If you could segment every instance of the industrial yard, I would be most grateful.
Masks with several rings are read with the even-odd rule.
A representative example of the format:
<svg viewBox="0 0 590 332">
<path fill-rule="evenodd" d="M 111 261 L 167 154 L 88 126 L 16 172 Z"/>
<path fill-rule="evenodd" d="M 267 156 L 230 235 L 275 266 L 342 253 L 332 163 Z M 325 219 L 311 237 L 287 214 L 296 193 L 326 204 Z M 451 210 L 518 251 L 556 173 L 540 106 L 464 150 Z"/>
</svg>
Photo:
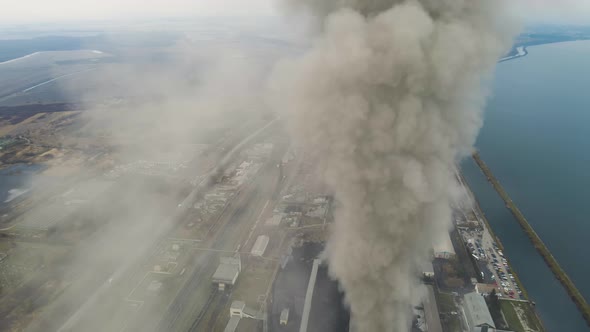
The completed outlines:
<svg viewBox="0 0 590 332">
<path fill-rule="evenodd" d="M 263 84 L 249 77 L 250 71 L 203 88 L 197 85 L 215 75 L 244 66 L 252 70 L 298 48 L 273 39 L 250 36 L 253 47 L 225 30 L 227 26 L 210 30 L 207 24 L 194 31 L 155 36 L 148 42 L 129 31 L 116 43 L 101 35 L 84 40 L 84 49 L 33 52 L 0 64 L 0 225 L 0 331 L 120 331 L 295 332 L 354 331 L 353 321 L 341 285 L 330 277 L 329 264 L 322 255 L 340 202 L 319 171 L 316 159 L 288 134 L 289 119 L 270 110 L 266 104 L 242 91 Z M 495 235 L 458 170 L 455 178 L 464 198 L 452 202 L 452 227 L 427 248 L 431 254 L 414 276 L 423 297 L 421 303 L 408 307 L 408 315 L 414 315 L 410 332 L 483 332 L 487 331 L 544 332 L 544 328 L 499 239 Z M 228 64 L 214 61 L 220 49 L 231 56 Z M 190 60 L 178 58 L 178 49 L 190 48 Z M 169 68 L 178 61 L 191 67 Z"/>
<path fill-rule="evenodd" d="M 253 121 L 226 135 L 219 135 L 211 142 L 186 145 L 192 156 L 169 154 L 158 160 L 120 158 L 106 147 L 96 147 L 91 155 L 72 148 L 46 146 L 52 155 L 72 161 L 54 158 L 47 162 L 42 174 L 54 176 L 74 164 L 80 169 L 88 169 L 88 163 L 94 163 L 92 174 L 82 173 L 72 179 L 12 200 L 2 229 L 2 311 L 6 328 L 42 331 L 49 326 L 56 330 L 81 330 L 93 325 L 97 331 L 160 331 L 164 330 L 211 331 L 298 331 L 305 325 L 309 331 L 347 330 L 349 317 L 336 283 L 328 277 L 325 265 L 313 268 L 333 219 L 333 198 L 328 188 L 319 181 L 312 162 L 283 135 L 274 120 Z M 463 331 L 484 324 L 514 331 L 544 331 L 499 244 L 473 201 L 454 206 L 454 229 L 438 243 L 432 243 L 432 264 L 423 270 L 428 295 L 422 307 L 416 307 L 413 331 Z M 77 260 L 71 249 L 94 250 L 85 246 L 101 233 L 132 231 L 132 224 L 127 230 L 92 218 L 80 219 L 76 217 L 96 209 L 97 202 L 113 211 L 128 203 L 113 201 L 114 193 L 131 187 L 147 199 L 145 189 L 137 182 L 147 179 L 159 184 L 150 201 L 165 205 L 144 229 L 153 231 L 145 245 L 129 250 L 119 262 L 95 261 L 103 270 L 94 276 L 72 269 L 64 280 L 62 271 L 51 268 L 57 263 Z M 5 152 L 29 143 L 18 136 Z M 486 313 L 487 321 L 474 321 L 474 310 Z M 35 298 L 26 292 L 31 287 L 44 289 Z M 136 242 L 139 236 L 121 235 L 121 241 Z M 498 313 L 490 299 L 492 292 L 499 300 Z M 326 305 L 341 309 L 327 312 L 320 308 Z M 85 298 L 72 299 L 75 294 L 85 294 Z M 36 120 L 23 123 L 25 128 Z"/>
<path fill-rule="evenodd" d="M 23 195 L 11 202 L 10 212 L 2 226 L 2 296 L 3 328 L 43 331 L 48 328 L 58 330 L 78 330 L 93 326 L 102 331 L 169 330 L 198 330 L 223 331 L 233 323 L 237 330 L 268 329 L 272 318 L 271 308 L 274 279 L 289 260 L 291 249 L 306 240 L 325 241 L 325 231 L 331 220 L 331 199 L 328 192 L 312 177 L 311 166 L 288 142 L 276 127 L 268 122 L 249 122 L 230 134 L 219 136 L 214 144 L 199 144 L 189 149 L 194 156 L 187 158 L 169 158 L 166 162 L 141 159 L 116 161 L 121 158 L 105 146 L 89 157 L 87 150 L 78 150 L 79 157 L 73 157 L 74 149 L 60 155 L 86 171 L 92 162 L 93 173 L 81 173 L 71 180 Z M 128 233 L 134 225 L 117 226 L 115 221 L 105 222 L 90 218 L 80 219 L 76 217 L 107 206 L 115 218 L 118 207 L 129 203 L 112 201 L 121 190 L 128 192 L 130 186 L 144 198 L 148 197 L 141 183 L 145 179 L 160 184 L 153 196 L 154 201 L 166 193 L 165 209 L 158 208 L 158 214 L 134 235 Z M 78 257 L 93 249 L 100 233 L 116 232 L 122 241 L 134 242 L 151 227 L 153 232 L 145 244 L 127 251 L 120 262 L 94 262 L 102 267 L 102 272 L 92 275 L 76 270 Z M 58 167 L 63 173 L 68 161 L 52 159 L 41 171 L 52 177 Z M 230 308 L 235 301 L 246 303 L 238 325 L 235 318 L 230 322 Z M 43 292 L 35 291 L 37 297 L 26 300 L 26 288 L 44 287 Z M 16 142 L 3 152 L 20 149 L 19 144 L 33 144 L 18 137 Z M 60 262 L 73 262 L 66 272 L 56 269 Z M 200 165 L 198 173 L 189 171 L 196 162 Z M 221 174 L 217 169 L 221 159 L 224 164 Z M 30 130 L 22 129 L 30 138 L 35 137 Z M 59 154 L 55 148 L 47 146 L 54 156 Z M 25 128 L 37 120 L 22 123 Z M 71 129 L 64 125 L 64 130 L 69 134 Z M 69 175 L 77 169 L 69 168 Z M 155 317 L 154 312 L 165 313 Z M 227 154 L 214 153 L 225 150 Z"/>
<path fill-rule="evenodd" d="M 504 255 L 501 245 L 489 227 L 472 194 L 465 184 L 461 174 L 457 172 L 456 178 L 464 193 L 464 198 L 454 204 L 454 221 L 453 229 L 440 244 L 433 244 L 434 269 L 426 267 L 423 272 L 426 284 L 432 285 L 433 289 L 429 294 L 422 311 L 418 312 L 414 327 L 420 331 L 482 331 L 486 329 L 494 329 L 500 331 L 545 331 L 538 317 L 533 304 L 527 298 L 526 291 L 510 267 L 510 263 Z M 436 310 L 438 315 L 430 314 Z M 434 308 L 431 303 L 437 303 Z"/>
<path fill-rule="evenodd" d="M 120 41 L 114 45 L 102 40 L 99 45 L 112 51 L 86 50 L 43 52 L 0 64 L 0 174 L 4 188 L 0 229 L 0 296 L 1 330 L 48 331 L 223 330 L 229 319 L 229 307 L 234 299 L 243 301 L 258 314 L 254 322 L 242 321 L 240 327 L 262 326 L 267 298 L 283 252 L 290 244 L 280 213 L 273 212 L 281 197 L 280 193 L 287 180 L 292 181 L 294 155 L 289 142 L 273 115 L 255 112 L 231 117 L 202 110 L 191 126 L 175 123 L 185 109 L 170 101 L 155 100 L 144 91 L 127 91 L 123 97 L 115 86 L 105 87 L 102 78 L 123 78 L 132 68 L 123 54 L 147 50 L 136 62 L 146 61 L 154 71 L 166 72 L 165 64 L 150 60 L 150 54 L 161 52 L 172 56 L 173 35 L 151 38 L 148 43 Z M 213 279 L 222 261 L 234 257 L 241 263 L 223 292 Z M 153 120 L 170 124 L 170 131 L 152 131 Z M 140 117 L 133 112 L 136 107 L 144 110 Z M 225 47 L 238 48 L 229 41 Z"/>
</svg>

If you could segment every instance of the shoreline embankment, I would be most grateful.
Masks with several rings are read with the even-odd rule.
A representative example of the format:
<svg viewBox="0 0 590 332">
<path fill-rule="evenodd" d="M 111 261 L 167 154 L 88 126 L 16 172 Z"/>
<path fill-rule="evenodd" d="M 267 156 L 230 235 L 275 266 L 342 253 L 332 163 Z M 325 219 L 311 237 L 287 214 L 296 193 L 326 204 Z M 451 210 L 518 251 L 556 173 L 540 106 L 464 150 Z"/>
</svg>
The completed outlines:
<svg viewBox="0 0 590 332">
<path fill-rule="evenodd" d="M 587 324 L 590 326 L 590 307 L 585 299 L 573 282 L 562 268 L 538 235 L 530 225 L 525 217 L 512 200 L 488 167 L 482 160 L 476 151 L 472 156 L 476 163 L 485 175 L 496 191 L 504 201 L 507 207 L 511 212 L 531 241 L 536 249 L 542 257 L 547 265 L 564 288 L 582 315 Z"/>
<path fill-rule="evenodd" d="M 466 180 L 464 176 L 460 171 L 457 175 L 459 177 L 461 182 L 467 193 L 472 201 L 474 212 L 477 218 L 483 221 L 487 230 L 492 238 L 503 252 L 507 253 L 502 243 L 500 238 L 496 235 L 480 205 L 479 201 L 471 189 L 468 185 Z M 515 282 L 520 288 L 526 301 L 532 302 L 524 284 L 519 277 L 509 260 L 508 259 L 508 264 L 515 278 Z"/>
<path fill-rule="evenodd" d="M 505 57 L 500 59 L 498 62 L 499 63 L 512 60 L 515 59 L 527 56 L 528 54 L 527 46 L 520 46 L 516 47 L 517 54 Z"/>
</svg>

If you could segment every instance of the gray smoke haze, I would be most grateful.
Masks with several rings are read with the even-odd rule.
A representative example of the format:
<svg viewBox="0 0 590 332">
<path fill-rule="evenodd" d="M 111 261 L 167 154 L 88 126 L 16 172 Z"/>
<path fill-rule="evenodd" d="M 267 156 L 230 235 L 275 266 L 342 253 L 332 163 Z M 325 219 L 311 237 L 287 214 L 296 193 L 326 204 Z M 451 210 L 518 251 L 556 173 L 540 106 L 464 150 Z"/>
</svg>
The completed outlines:
<svg viewBox="0 0 590 332">
<path fill-rule="evenodd" d="M 411 305 L 419 300 L 420 294 L 415 272 L 420 262 L 427 260 L 431 246 L 450 226 L 454 165 L 470 151 L 482 122 L 482 110 L 487 94 L 487 86 L 497 59 L 508 49 L 515 29 L 501 1 L 442 0 L 288 0 L 285 5 L 292 10 L 309 13 L 322 26 L 309 52 L 297 59 L 286 60 L 277 67 L 270 84 L 273 105 L 285 113 L 294 136 L 313 154 L 340 204 L 326 251 L 332 275 L 338 279 L 343 287 L 358 331 L 405 331 L 411 323 L 408 314 Z"/>
<path fill-rule="evenodd" d="M 174 45 L 145 50 L 138 47 L 130 47 L 132 54 L 119 54 L 117 60 L 98 65 L 98 69 L 57 82 L 56 90 L 68 100 L 80 105 L 73 124 L 55 131 L 56 156 L 66 156 L 50 164 L 47 171 L 63 174 L 63 183 L 46 190 L 52 197 L 39 202 L 17 222 L 37 226 L 51 225 L 46 240 L 58 244 L 65 243 L 70 250 L 54 262 L 48 260 L 46 269 L 40 272 L 54 288 L 35 290 L 35 295 L 45 300 L 29 304 L 29 312 L 5 318 L 0 329 L 36 331 L 119 331 L 124 320 L 128 330 L 164 331 L 160 323 L 167 313 L 161 309 L 171 300 L 166 296 L 157 297 L 136 316 L 126 313 L 129 307 L 126 298 L 157 260 L 152 252 L 161 247 L 169 246 L 168 242 L 189 220 L 185 214 L 206 191 L 215 176 L 221 174 L 229 163 L 228 156 L 250 135 L 269 123 L 274 116 L 264 105 L 260 88 L 268 75 L 271 59 L 284 56 L 284 50 L 271 43 L 258 42 L 259 29 L 247 35 L 237 28 L 226 28 L 230 32 L 211 33 L 190 30 Z M 159 54 L 164 60 L 154 61 L 149 58 Z M 31 181 L 40 182 L 44 178 L 40 176 Z M 204 283 L 207 290 L 210 282 L 207 278 Z M 188 199 L 193 191 L 198 195 Z M 127 321 L 120 316 L 129 314 Z M 21 318 L 27 314 L 31 320 Z"/>
</svg>

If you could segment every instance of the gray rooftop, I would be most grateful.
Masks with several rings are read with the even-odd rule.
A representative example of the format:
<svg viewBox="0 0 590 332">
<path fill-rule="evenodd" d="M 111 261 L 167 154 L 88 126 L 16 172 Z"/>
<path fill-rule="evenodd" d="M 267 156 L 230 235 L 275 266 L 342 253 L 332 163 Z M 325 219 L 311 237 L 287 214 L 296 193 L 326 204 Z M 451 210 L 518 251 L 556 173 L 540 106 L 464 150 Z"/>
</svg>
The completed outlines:
<svg viewBox="0 0 590 332">
<path fill-rule="evenodd" d="M 475 292 L 464 295 L 464 307 L 467 318 L 471 328 L 488 325 L 489 326 L 495 328 L 495 325 L 492 318 L 486 303 L 484 297 L 479 294 Z"/>
<path fill-rule="evenodd" d="M 243 310 L 243 312 L 244 316 L 249 317 L 256 319 L 260 319 L 262 317 L 258 317 L 258 311 L 254 309 L 247 307 L 246 306 Z"/>
<path fill-rule="evenodd" d="M 422 264 L 422 273 L 430 273 L 434 274 L 434 269 L 433 265 L 431 261 L 429 261 Z"/>
<path fill-rule="evenodd" d="M 243 310 L 245 307 L 245 302 L 243 301 L 233 301 L 231 305 L 231 309 L 238 309 Z"/>
<path fill-rule="evenodd" d="M 280 320 L 287 320 L 289 315 L 289 311 L 291 311 L 287 308 L 286 308 L 282 310 L 280 316 Z"/>
<path fill-rule="evenodd" d="M 223 264 L 223 263 L 218 266 L 212 278 L 214 282 L 233 283 L 233 282 L 239 273 L 239 269 L 237 265 L 231 264 Z"/>
<path fill-rule="evenodd" d="M 472 329 L 472 332 L 514 332 L 512 331 L 495 329 L 487 326 L 482 326 L 480 327 L 476 327 Z"/>
<path fill-rule="evenodd" d="M 308 323 L 312 302 L 312 298 L 314 291 L 319 266 L 321 261 L 318 259 L 314 259 L 311 273 L 307 289 L 304 305 L 301 322 L 300 324 L 300 328 L 299 332 L 307 332 L 308 327 Z"/>
<path fill-rule="evenodd" d="M 427 298 L 423 301 L 425 317 L 426 323 L 428 328 L 428 332 L 442 332 L 442 326 L 440 320 L 439 312 L 437 306 L 434 290 L 432 285 L 426 285 L 427 289 Z"/>
<path fill-rule="evenodd" d="M 224 332 L 235 332 L 237 328 L 240 321 L 240 317 L 238 316 L 232 316 L 229 321 L 224 330 Z"/>
<path fill-rule="evenodd" d="M 440 235 L 436 242 L 434 243 L 433 248 L 435 252 L 446 252 L 450 253 L 455 254 L 455 252 L 449 232 L 445 232 L 444 234 Z"/>
</svg>

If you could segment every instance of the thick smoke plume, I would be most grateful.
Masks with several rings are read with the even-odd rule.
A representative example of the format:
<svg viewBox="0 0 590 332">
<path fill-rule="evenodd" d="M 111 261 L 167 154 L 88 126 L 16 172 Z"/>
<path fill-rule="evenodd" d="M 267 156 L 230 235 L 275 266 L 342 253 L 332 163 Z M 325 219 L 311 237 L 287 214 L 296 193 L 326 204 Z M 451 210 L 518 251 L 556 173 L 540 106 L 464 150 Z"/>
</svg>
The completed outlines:
<svg viewBox="0 0 590 332">
<path fill-rule="evenodd" d="M 469 153 L 482 122 L 481 112 L 486 98 L 486 86 L 497 60 L 509 47 L 513 30 L 500 0 L 290 0 L 287 7 L 306 11 L 320 23 L 321 29 L 309 52 L 298 59 L 286 61 L 279 65 L 271 83 L 275 106 L 284 110 L 296 137 L 316 158 L 341 206 L 336 212 L 336 221 L 326 250 L 331 272 L 343 285 L 357 331 L 405 331 L 410 324 L 409 307 L 419 299 L 416 274 L 418 264 L 426 260 L 431 246 L 450 226 L 451 215 L 450 202 L 454 186 L 453 167 L 459 159 Z"/>
</svg>

